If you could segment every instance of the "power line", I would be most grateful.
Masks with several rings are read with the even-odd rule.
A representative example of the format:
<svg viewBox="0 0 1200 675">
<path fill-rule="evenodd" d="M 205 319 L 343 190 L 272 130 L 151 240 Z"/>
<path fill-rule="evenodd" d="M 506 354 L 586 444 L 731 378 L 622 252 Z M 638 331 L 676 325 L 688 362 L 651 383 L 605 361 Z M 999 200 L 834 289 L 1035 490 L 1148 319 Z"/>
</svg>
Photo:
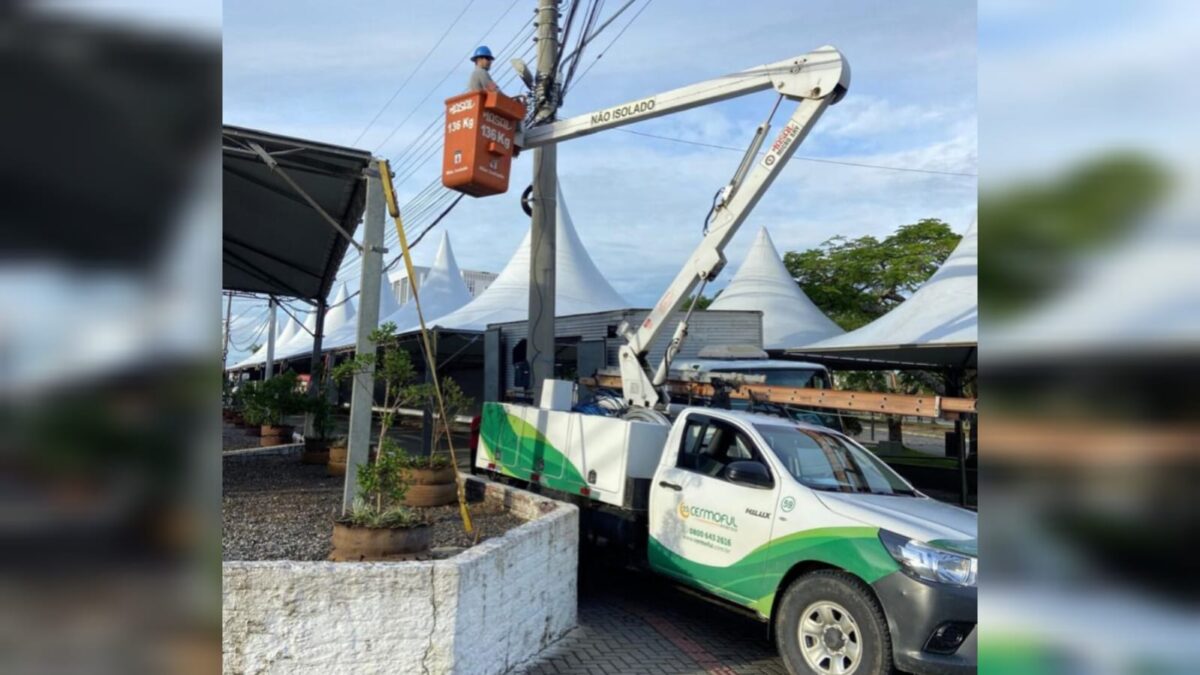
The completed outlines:
<svg viewBox="0 0 1200 675">
<path fill-rule="evenodd" d="M 423 157 L 414 153 L 406 159 L 392 161 L 393 172 L 399 177 L 402 170 L 408 172 L 397 181 L 397 186 L 412 175 L 435 155 L 440 147 L 437 140 L 442 138 L 440 123 L 442 119 L 442 113 L 438 112 L 424 131 L 400 155 L 402 159 L 416 144 L 422 146 L 417 153 L 425 153 Z M 440 177 L 432 181 L 401 208 L 413 225 L 406 227 L 406 233 L 410 233 L 421 227 L 420 221 L 411 217 L 418 208 L 422 209 L 419 215 L 424 216 L 428 211 L 424 209 L 432 200 L 436 202 L 434 208 L 445 204 L 454 193 L 446 189 L 439 193 Z M 531 36 L 533 29 L 521 28 L 514 34 L 500 51 L 501 56 L 512 47 L 514 53 L 519 48 L 522 36 Z M 339 266 L 338 276 L 344 275 L 361 257 L 356 251 L 350 251 Z M 385 246 L 390 245 L 397 237 L 390 228 L 385 236 Z M 502 87 L 517 76 L 514 70 L 500 81 Z M 520 57 L 525 57 L 534 46 L 529 45 Z M 399 170 L 395 169 L 397 161 L 404 161 L 404 166 Z M 433 139 L 433 145 L 425 145 L 429 139 Z"/>
<path fill-rule="evenodd" d="M 961 172 L 955 172 L 871 164 L 867 163 L 810 157 L 792 156 L 797 160 L 873 169 L 907 172 L 977 178 L 977 174 Z M 625 133 L 690 145 L 728 150 L 743 153 L 747 150 L 742 148 L 700 142 L 626 129 L 615 129 Z"/>
<path fill-rule="evenodd" d="M 437 49 L 474 3 L 476 0 L 470 0 L 467 4 L 451 23 L 446 30 L 406 78 L 355 139 L 351 146 L 355 146 L 392 103 L 430 57 Z"/>
<path fill-rule="evenodd" d="M 596 57 L 579 76 L 578 80 L 582 80 L 592 68 L 600 59 L 620 38 L 637 19 L 641 14 L 650 4 L 652 0 L 647 0 L 646 2 L 614 38 Z M 565 97 L 566 93 L 564 90 L 563 94 Z"/>
<path fill-rule="evenodd" d="M 414 107 L 409 113 L 388 135 L 373 151 L 377 153 L 399 130 L 438 88 L 460 67 L 456 64 Z M 475 41 L 477 44 L 482 42 L 516 6 L 520 0 L 514 0 L 504 12 L 496 20 L 489 29 L 482 34 L 479 39 Z"/>
</svg>

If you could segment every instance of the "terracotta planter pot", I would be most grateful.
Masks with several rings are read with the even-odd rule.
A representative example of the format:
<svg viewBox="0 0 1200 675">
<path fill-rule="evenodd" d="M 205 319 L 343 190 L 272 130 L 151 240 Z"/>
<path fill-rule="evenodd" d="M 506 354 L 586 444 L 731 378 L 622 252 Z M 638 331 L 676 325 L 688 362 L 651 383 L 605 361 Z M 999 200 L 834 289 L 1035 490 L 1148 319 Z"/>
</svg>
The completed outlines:
<svg viewBox="0 0 1200 675">
<path fill-rule="evenodd" d="M 324 439 L 305 439 L 305 448 L 301 456 L 302 463 L 316 465 L 327 464 L 329 460 L 329 441 Z"/>
<path fill-rule="evenodd" d="M 348 453 L 347 447 L 330 447 L 328 452 L 327 469 L 327 474 L 331 476 L 345 476 Z"/>
<path fill-rule="evenodd" d="M 288 444 L 292 442 L 293 427 L 285 425 L 267 425 L 265 424 L 261 426 L 261 437 L 260 446 L 266 447 L 271 446 Z"/>
<path fill-rule="evenodd" d="M 405 505 L 420 507 L 440 506 L 452 503 L 456 500 L 457 492 L 456 472 L 453 466 L 435 469 L 421 468 L 403 470 L 403 477 L 410 484 L 403 500 Z"/>
<path fill-rule="evenodd" d="M 332 538 L 334 547 L 329 560 L 338 561 L 356 561 L 412 558 L 428 551 L 431 539 L 432 528 L 424 524 L 409 528 L 399 529 L 373 529 L 335 523 Z"/>
</svg>

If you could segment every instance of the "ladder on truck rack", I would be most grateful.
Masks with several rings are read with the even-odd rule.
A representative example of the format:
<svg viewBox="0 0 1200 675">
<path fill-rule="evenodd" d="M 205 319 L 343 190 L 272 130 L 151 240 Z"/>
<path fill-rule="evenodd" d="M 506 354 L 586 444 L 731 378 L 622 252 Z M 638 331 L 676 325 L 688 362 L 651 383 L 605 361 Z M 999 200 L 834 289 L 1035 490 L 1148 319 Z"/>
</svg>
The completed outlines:
<svg viewBox="0 0 1200 675">
<path fill-rule="evenodd" d="M 731 398 L 794 406 L 803 406 L 850 411 L 913 416 L 953 420 L 977 412 L 976 399 L 957 397 L 895 394 L 875 392 L 791 387 L 748 382 L 741 378 L 731 376 L 724 381 L 731 387 L 728 393 Z M 717 393 L 717 387 L 710 382 L 672 378 L 663 384 L 671 395 L 711 398 Z M 594 378 L 580 378 L 580 384 L 609 388 L 620 388 L 621 375 L 609 373 L 598 373 Z"/>
</svg>

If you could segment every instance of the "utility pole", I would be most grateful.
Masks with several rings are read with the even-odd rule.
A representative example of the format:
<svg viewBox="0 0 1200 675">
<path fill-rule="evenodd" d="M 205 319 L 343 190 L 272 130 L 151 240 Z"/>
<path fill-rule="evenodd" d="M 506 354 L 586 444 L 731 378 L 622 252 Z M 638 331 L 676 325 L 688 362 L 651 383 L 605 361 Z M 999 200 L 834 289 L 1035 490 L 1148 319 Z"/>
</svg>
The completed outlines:
<svg viewBox="0 0 1200 675">
<path fill-rule="evenodd" d="M 528 360 L 530 367 L 532 391 L 535 403 L 539 401 L 544 380 L 554 376 L 555 330 L 557 183 L 555 144 L 548 144 L 533 150 L 533 175 L 529 312 Z M 539 0 L 537 14 L 538 56 L 535 89 L 535 123 L 554 121 L 559 104 L 559 84 L 555 81 L 559 50 L 558 37 L 558 0 Z"/>
<path fill-rule="evenodd" d="M 369 337 L 378 324 L 381 273 L 386 209 L 382 185 L 377 162 L 373 162 L 368 172 L 366 210 L 363 225 L 359 302 L 355 355 L 377 355 L 377 346 Z M 375 366 L 372 361 L 369 366 L 355 373 L 352 382 L 351 405 L 348 438 L 348 454 L 344 485 L 343 514 L 351 509 L 356 495 L 358 469 L 369 461 L 369 448 L 371 440 L 374 398 L 374 382 Z"/>
</svg>

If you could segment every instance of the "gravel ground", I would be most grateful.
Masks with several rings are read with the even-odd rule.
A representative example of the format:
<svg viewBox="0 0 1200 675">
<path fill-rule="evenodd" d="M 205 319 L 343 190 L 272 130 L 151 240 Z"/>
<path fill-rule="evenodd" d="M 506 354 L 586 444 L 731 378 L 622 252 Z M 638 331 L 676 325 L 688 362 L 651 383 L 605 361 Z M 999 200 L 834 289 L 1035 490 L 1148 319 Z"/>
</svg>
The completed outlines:
<svg viewBox="0 0 1200 675">
<path fill-rule="evenodd" d="M 326 560 L 330 552 L 333 521 L 341 505 L 343 478 L 326 476 L 325 466 L 301 464 L 297 457 L 268 457 L 253 461 L 225 463 L 223 477 L 223 560 Z M 472 545 L 473 536 L 463 533 L 457 505 L 419 509 L 433 525 L 432 548 L 465 547 Z M 482 541 L 523 524 L 522 520 L 496 507 L 473 504 L 470 509 L 472 521 Z"/>
</svg>

